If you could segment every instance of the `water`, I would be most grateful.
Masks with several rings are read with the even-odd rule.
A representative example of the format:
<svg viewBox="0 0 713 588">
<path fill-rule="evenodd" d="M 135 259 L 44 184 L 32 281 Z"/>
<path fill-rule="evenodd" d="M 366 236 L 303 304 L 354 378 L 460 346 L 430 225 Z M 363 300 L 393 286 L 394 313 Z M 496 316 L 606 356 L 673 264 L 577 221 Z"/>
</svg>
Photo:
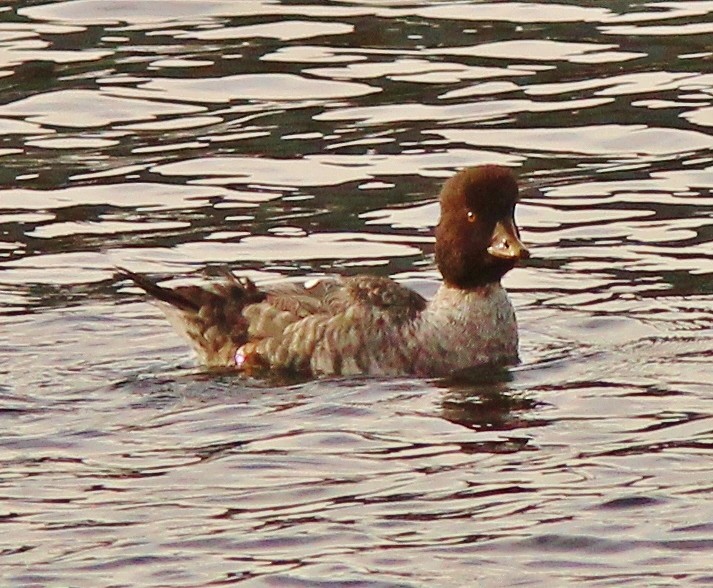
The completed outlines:
<svg viewBox="0 0 713 588">
<path fill-rule="evenodd" d="M 0 575 L 2 586 L 181 587 L 210 586 L 672 586 L 713 584 L 713 420 L 711 283 L 713 220 L 713 2 L 608 3 L 288 2 L 75 0 L 67 2 L 16 2 L 0 7 L 0 183 L 0 464 Z M 485 162 L 513 166 L 526 187 L 517 218 L 535 257 L 505 277 L 521 325 L 522 365 L 501 373 L 478 373 L 467 381 L 396 379 L 327 379 L 310 382 L 258 382 L 200 370 L 156 309 L 112 273 L 114 263 L 164 278 L 200 280 L 204 267 L 227 265 L 261 283 L 333 273 L 369 272 L 393 276 L 428 296 L 437 286 L 432 237 L 438 187 L 456 168 Z"/>
</svg>

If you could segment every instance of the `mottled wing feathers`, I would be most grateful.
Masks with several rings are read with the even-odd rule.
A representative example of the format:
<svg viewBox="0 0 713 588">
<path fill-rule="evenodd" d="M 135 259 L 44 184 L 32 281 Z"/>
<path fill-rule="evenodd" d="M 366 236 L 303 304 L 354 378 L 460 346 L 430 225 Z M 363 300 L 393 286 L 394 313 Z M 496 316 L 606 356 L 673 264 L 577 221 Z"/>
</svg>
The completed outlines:
<svg viewBox="0 0 713 588">
<path fill-rule="evenodd" d="M 335 297 L 335 303 L 340 303 L 345 307 L 356 305 L 362 305 L 370 309 L 377 309 L 390 317 L 391 321 L 398 323 L 415 318 L 427 306 L 427 301 L 417 293 L 399 284 L 388 278 L 372 276 L 356 276 L 345 281 L 345 285 L 342 294 Z"/>
<path fill-rule="evenodd" d="M 380 359 L 393 364 L 393 371 L 401 371 L 408 360 L 401 337 L 427 304 L 421 296 L 387 278 L 371 276 L 359 276 L 350 278 L 321 280 L 308 287 L 295 285 L 285 288 L 269 290 L 265 301 L 247 307 L 244 312 L 249 324 L 249 341 L 245 348 L 247 356 L 259 356 L 263 363 L 279 369 L 334 374 L 387 373 L 392 371 L 391 366 L 381 366 Z"/>
<path fill-rule="evenodd" d="M 408 347 L 414 321 L 427 304 L 423 297 L 387 278 L 371 276 L 317 280 L 310 285 L 287 284 L 260 290 L 250 281 L 226 273 L 226 279 L 203 286 L 183 286 L 171 289 L 160 286 L 143 276 L 121 269 L 121 275 L 130 279 L 155 298 L 173 326 L 189 340 L 204 364 L 211 366 L 233 366 L 238 352 L 244 370 L 257 366 L 290 371 L 333 374 L 396 373 L 408 370 Z"/>
</svg>

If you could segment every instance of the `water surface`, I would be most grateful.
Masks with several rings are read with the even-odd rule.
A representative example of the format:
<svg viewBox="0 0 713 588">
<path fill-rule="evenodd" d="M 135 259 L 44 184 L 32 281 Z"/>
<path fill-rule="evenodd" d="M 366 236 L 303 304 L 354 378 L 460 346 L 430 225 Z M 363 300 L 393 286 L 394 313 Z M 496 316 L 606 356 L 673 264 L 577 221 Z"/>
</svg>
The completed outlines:
<svg viewBox="0 0 713 588">
<path fill-rule="evenodd" d="M 713 583 L 713 420 L 711 279 L 713 223 L 713 3 L 707 1 L 606 3 L 289 1 L 74 0 L 62 2 L 16 2 L 0 8 L 0 353 L 0 464 L 0 577 L 6 586 L 521 586 L 703 586 Z M 224 264 L 260 283 L 359 272 L 389 275 L 429 296 L 438 285 L 432 238 L 439 186 L 458 168 L 488 162 L 512 166 L 525 186 L 517 218 L 534 258 L 505 278 L 520 320 L 522 364 L 501 373 L 475 373 L 468 380 L 324 379 L 312 382 L 259 382 L 201 370 L 155 308 L 113 274 L 114 263 L 175 281 L 197 280 Z"/>
</svg>

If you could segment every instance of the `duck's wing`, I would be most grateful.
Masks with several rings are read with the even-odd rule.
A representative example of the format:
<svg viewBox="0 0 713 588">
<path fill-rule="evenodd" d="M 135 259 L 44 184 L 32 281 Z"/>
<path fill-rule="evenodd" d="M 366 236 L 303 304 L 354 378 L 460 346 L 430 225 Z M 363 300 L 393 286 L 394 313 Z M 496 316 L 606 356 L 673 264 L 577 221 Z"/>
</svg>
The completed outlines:
<svg viewBox="0 0 713 588">
<path fill-rule="evenodd" d="M 426 306 L 425 298 L 388 278 L 372 276 L 321 279 L 301 284 L 285 284 L 258 289 L 252 281 L 227 273 L 225 279 L 197 286 L 164 287 L 142 275 L 119 267 L 119 275 L 132 281 L 153 297 L 175 329 L 189 341 L 203 364 L 209 366 L 236 367 L 249 371 L 265 368 L 317 374 L 373 374 L 408 373 L 413 361 L 409 327 Z"/>
<path fill-rule="evenodd" d="M 294 371 L 328 374 L 356 374 L 407 373 L 413 360 L 409 335 L 417 317 L 426 308 L 426 300 L 415 292 L 387 278 L 372 276 L 357 276 L 348 278 L 326 279 L 304 285 L 294 285 L 266 290 L 267 295 L 264 301 L 246 306 L 243 313 L 248 322 L 248 342 L 241 351 L 246 364 L 257 364 Z"/>
</svg>

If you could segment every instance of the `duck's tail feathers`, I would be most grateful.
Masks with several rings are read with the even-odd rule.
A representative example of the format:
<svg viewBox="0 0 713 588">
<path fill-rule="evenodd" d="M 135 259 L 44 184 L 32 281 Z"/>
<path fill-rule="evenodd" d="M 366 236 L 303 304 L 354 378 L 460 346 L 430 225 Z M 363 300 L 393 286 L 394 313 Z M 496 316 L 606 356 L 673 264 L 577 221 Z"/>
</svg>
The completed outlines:
<svg viewBox="0 0 713 588">
<path fill-rule="evenodd" d="M 131 281 L 150 295 L 156 299 L 171 305 L 181 310 L 187 311 L 198 312 L 201 307 L 196 302 L 183 295 L 178 290 L 163 287 L 145 276 L 134 272 L 125 268 L 117 266 L 116 271 L 120 277 Z"/>
<path fill-rule="evenodd" d="M 266 299 L 266 294 L 247 278 L 237 278 L 232 273 L 224 274 L 223 279 L 200 285 L 189 285 L 172 288 L 159 286 L 153 280 L 124 268 L 116 268 L 119 276 L 130 280 L 145 291 L 157 301 L 158 305 L 175 329 L 188 340 L 201 359 L 202 363 L 208 366 L 235 366 L 235 352 L 248 341 L 249 324 L 243 313 L 246 306 L 261 302 Z"/>
</svg>

